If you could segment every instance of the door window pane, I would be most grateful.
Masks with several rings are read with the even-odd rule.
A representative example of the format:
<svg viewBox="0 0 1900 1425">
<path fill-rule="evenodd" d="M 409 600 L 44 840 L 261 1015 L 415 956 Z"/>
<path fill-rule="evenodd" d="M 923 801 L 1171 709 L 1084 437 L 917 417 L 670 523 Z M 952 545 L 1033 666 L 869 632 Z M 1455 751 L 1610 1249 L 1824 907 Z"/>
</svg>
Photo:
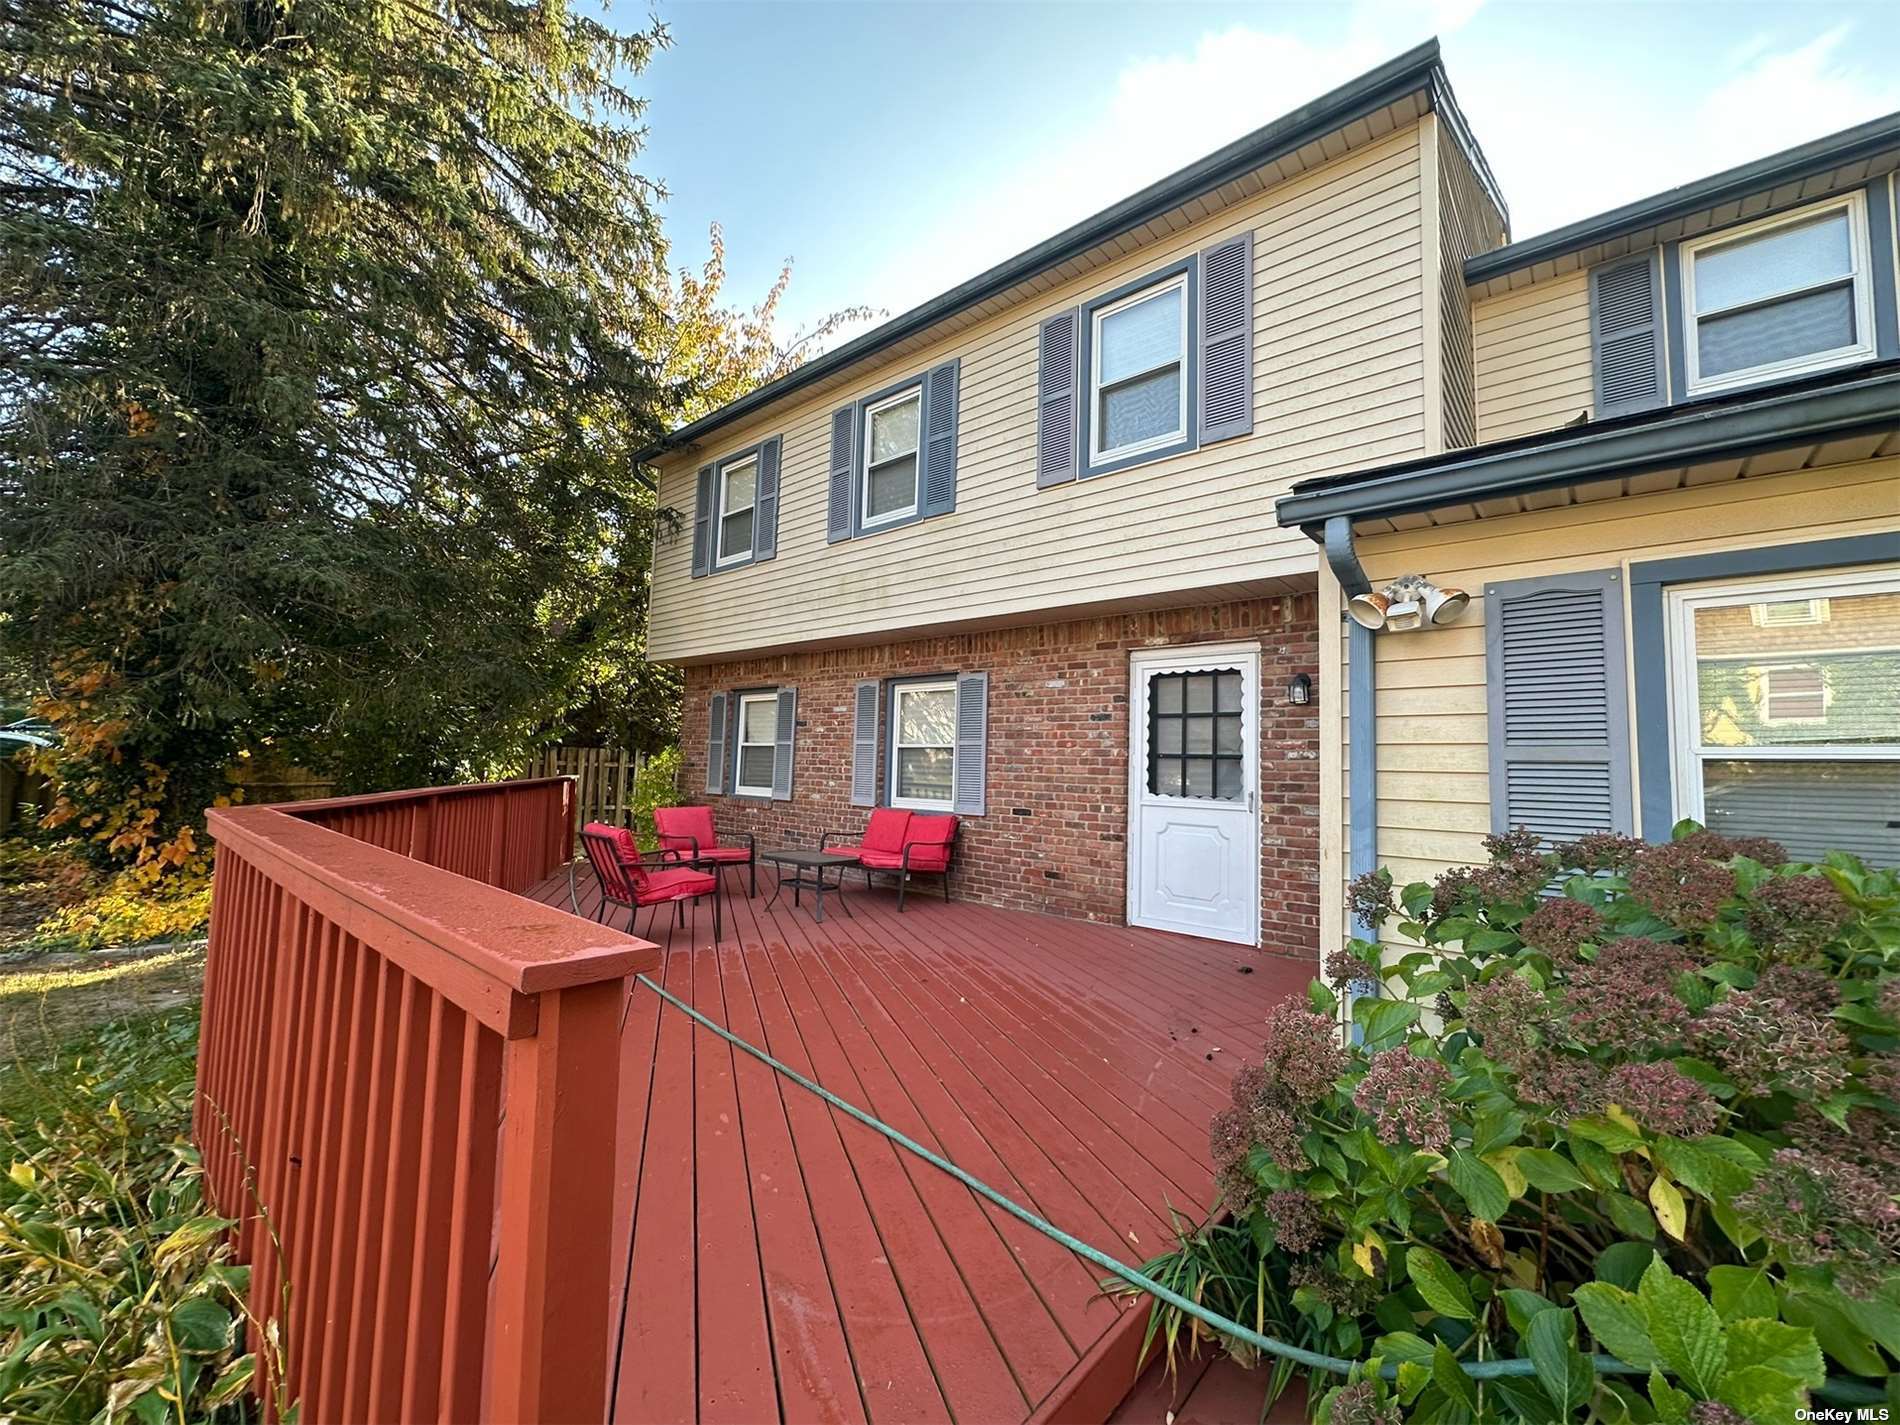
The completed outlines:
<svg viewBox="0 0 1900 1425">
<path fill-rule="evenodd" d="M 1241 801 L 1245 796 L 1245 755 L 1241 698 L 1241 675 L 1238 670 L 1151 674 L 1148 689 L 1148 791 L 1153 795 Z"/>
</svg>

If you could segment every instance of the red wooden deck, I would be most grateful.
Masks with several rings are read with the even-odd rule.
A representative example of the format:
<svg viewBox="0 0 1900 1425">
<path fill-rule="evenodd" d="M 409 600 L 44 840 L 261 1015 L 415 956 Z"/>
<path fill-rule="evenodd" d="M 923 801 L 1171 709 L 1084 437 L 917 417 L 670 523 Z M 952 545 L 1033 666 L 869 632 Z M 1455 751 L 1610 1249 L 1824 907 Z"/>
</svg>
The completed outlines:
<svg viewBox="0 0 1900 1425">
<path fill-rule="evenodd" d="M 614 1305 L 619 1343 L 614 1419 L 619 1422 L 1012 1421 L 1105 1418 L 1132 1386 L 1139 1325 L 1098 1292 L 1098 1273 L 1072 1254 L 711 1033 L 636 984 L 624 1018 L 616 1242 L 632 1244 L 614 1276 L 631 1287 Z M 730 873 L 721 945 L 702 904 L 690 933 L 660 918 L 651 934 L 667 952 L 657 979 L 703 1013 L 1098 1248 L 1138 1265 L 1170 1240 L 1169 1212 L 1204 1216 L 1212 1196 L 1206 1129 L 1238 1068 L 1257 1052 L 1264 1010 L 1305 985 L 1307 966 L 1208 941 L 913 897 L 899 916 L 892 891 L 850 892 L 851 917 L 828 897 L 823 925 L 785 896 L 767 913 L 767 873 L 754 900 Z M 535 889 L 537 899 L 567 905 L 563 875 Z M 584 912 L 598 892 L 583 869 Z"/>
</svg>

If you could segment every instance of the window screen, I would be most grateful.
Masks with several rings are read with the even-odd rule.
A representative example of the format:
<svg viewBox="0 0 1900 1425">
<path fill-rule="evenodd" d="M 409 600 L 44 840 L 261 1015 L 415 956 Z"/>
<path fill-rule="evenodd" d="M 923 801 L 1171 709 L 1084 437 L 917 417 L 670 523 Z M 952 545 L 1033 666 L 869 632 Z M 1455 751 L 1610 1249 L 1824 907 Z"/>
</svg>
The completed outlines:
<svg viewBox="0 0 1900 1425">
<path fill-rule="evenodd" d="M 1148 791 L 1155 795 L 1239 801 L 1245 797 L 1241 671 L 1232 669 L 1153 674 L 1149 681 Z"/>
</svg>

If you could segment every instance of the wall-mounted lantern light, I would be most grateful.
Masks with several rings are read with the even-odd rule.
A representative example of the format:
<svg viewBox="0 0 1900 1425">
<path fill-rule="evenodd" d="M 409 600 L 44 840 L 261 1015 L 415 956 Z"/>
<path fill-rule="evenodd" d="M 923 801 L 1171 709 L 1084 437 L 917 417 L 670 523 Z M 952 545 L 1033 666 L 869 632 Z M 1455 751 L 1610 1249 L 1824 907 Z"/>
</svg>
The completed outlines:
<svg viewBox="0 0 1900 1425">
<path fill-rule="evenodd" d="M 1348 604 L 1348 616 L 1361 626 L 1373 630 L 1383 629 L 1393 632 L 1411 631 L 1427 625 L 1444 625 L 1455 621 L 1469 605 L 1469 594 L 1454 588 L 1441 590 L 1421 575 L 1406 575 L 1387 586 L 1383 593 L 1366 593 L 1353 596 Z"/>
<path fill-rule="evenodd" d="M 1311 702 L 1312 692 L 1311 678 L 1304 673 L 1297 673 L 1289 681 L 1287 688 L 1287 700 L 1290 705 L 1305 706 Z"/>
</svg>

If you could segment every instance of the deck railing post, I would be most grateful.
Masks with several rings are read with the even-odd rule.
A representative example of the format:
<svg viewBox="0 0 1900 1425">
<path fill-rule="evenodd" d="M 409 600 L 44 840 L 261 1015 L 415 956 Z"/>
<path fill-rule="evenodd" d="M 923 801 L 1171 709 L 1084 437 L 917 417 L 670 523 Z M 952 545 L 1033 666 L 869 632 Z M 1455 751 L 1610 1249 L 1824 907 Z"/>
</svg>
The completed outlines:
<svg viewBox="0 0 1900 1425">
<path fill-rule="evenodd" d="M 618 1024 L 627 982 L 615 979 L 539 994 L 535 1032 L 507 1044 L 503 1098 L 507 1108 L 502 1141 L 487 1417 L 524 1423 L 599 1418 L 607 1397 L 610 1344 L 606 1311 L 610 1278 L 599 1225 L 612 1219 L 618 1071 Z"/>
</svg>

